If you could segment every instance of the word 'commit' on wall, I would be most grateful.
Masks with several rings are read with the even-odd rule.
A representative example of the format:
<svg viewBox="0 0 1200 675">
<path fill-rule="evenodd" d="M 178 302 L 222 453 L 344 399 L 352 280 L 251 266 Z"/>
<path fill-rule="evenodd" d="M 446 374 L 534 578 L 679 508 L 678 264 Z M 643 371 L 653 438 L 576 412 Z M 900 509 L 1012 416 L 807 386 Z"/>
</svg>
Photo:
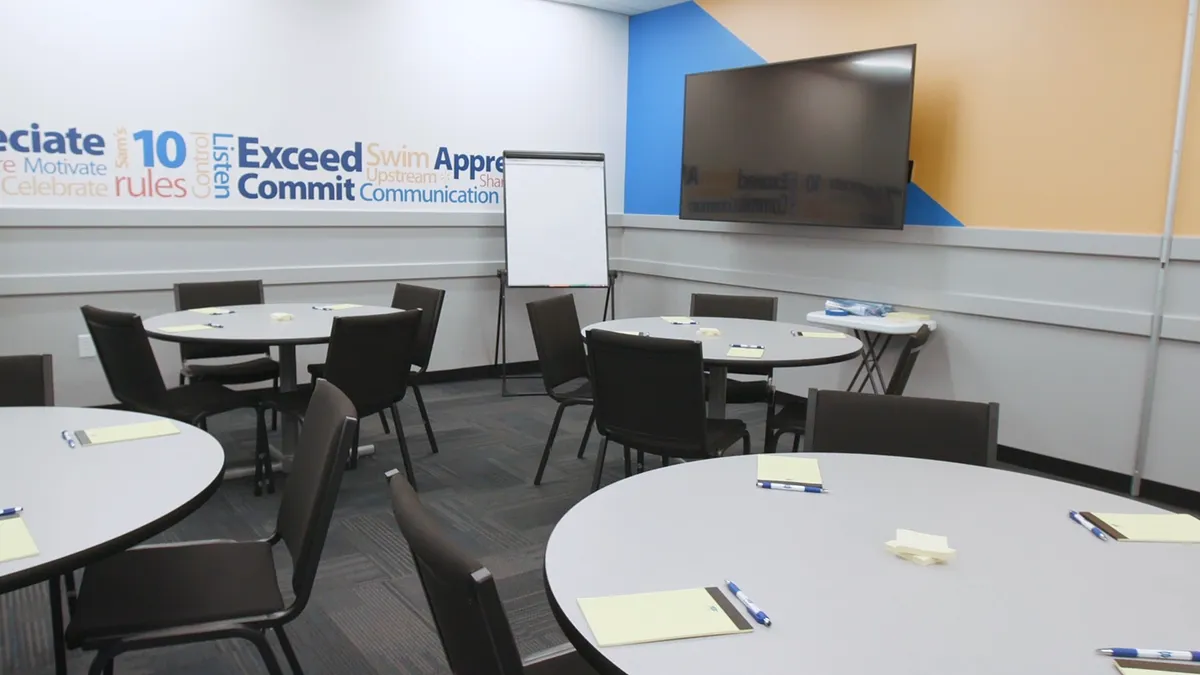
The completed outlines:
<svg viewBox="0 0 1200 675">
<path fill-rule="evenodd" d="M 445 145 L 427 152 L 403 145 L 358 141 L 339 147 L 311 147 L 270 143 L 257 136 L 223 132 L 190 132 L 118 129 L 109 135 L 75 127 L 50 129 L 33 122 L 22 128 L 0 128 L 0 201 L 44 198 L 75 200 L 133 199 L 242 201 L 244 205 L 280 201 L 360 202 L 372 204 L 452 204 L 466 207 L 500 205 L 505 159 L 499 155 L 451 152 Z"/>
</svg>

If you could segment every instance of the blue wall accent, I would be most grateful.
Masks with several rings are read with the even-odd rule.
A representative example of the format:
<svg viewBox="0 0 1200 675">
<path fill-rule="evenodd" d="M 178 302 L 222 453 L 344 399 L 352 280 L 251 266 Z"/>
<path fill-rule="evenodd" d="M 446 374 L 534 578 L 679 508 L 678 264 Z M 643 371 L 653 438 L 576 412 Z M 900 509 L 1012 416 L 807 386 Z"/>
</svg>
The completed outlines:
<svg viewBox="0 0 1200 675">
<path fill-rule="evenodd" d="M 686 74 L 765 64 L 765 60 L 693 1 L 630 17 L 629 29 L 629 54 L 625 210 L 628 214 L 679 215 L 685 81 Z M 909 184 L 905 223 L 912 224 L 962 226 L 961 222 L 915 184 Z"/>
<path fill-rule="evenodd" d="M 630 17 L 625 209 L 630 214 L 675 215 L 679 213 L 685 79 L 686 74 L 763 64 L 764 60 L 693 1 Z"/>
</svg>

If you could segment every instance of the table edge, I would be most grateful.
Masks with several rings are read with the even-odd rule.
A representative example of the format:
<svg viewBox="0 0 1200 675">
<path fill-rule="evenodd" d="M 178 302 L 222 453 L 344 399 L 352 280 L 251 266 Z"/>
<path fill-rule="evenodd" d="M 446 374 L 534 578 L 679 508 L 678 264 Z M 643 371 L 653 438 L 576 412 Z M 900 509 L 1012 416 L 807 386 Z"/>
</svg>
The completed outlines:
<svg viewBox="0 0 1200 675">
<path fill-rule="evenodd" d="M 543 562 L 543 583 L 547 598 L 552 614 L 569 642 L 586 662 L 590 665 L 601 675 L 628 675 L 605 657 L 598 647 L 591 643 L 565 614 L 559 604 L 552 589 L 548 576 L 548 572 Z"/>
</svg>

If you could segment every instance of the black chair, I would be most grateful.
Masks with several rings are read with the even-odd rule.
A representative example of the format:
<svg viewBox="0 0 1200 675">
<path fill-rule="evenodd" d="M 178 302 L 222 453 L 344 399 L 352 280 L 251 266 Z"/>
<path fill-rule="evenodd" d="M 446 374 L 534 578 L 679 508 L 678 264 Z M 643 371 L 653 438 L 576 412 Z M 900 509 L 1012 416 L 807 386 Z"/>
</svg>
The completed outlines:
<svg viewBox="0 0 1200 675">
<path fill-rule="evenodd" d="M 33 355 L 0 356 L 0 406 L 9 407 L 38 406 L 54 406 L 52 355 L 47 354 Z"/>
<path fill-rule="evenodd" d="M 994 463 L 997 445 L 999 404 L 957 401 L 840 391 L 809 389 L 807 432 L 804 436 L 804 450 L 810 452 L 877 454 L 938 460 L 984 466 Z"/>
<path fill-rule="evenodd" d="M 169 389 L 165 385 L 140 317 L 132 313 L 119 312 L 84 306 L 81 310 L 112 393 L 119 402 L 130 410 L 170 418 L 204 428 L 208 417 L 241 408 L 254 408 L 257 418 L 257 441 L 255 455 L 255 494 L 260 495 L 264 487 L 273 492 L 273 483 L 264 480 L 264 474 L 269 478 L 271 462 L 268 451 L 264 410 L 260 391 L 236 391 L 210 381 L 196 382 Z"/>
<path fill-rule="evenodd" d="M 534 479 L 534 485 L 540 485 L 561 420 L 566 408 L 579 405 L 593 405 L 592 386 L 588 376 L 588 364 L 573 294 L 559 296 L 527 303 L 527 309 L 540 370 L 546 393 L 558 406 Z M 587 423 L 577 456 L 583 458 L 595 420 L 594 410 Z"/>
<path fill-rule="evenodd" d="M 237 385 L 271 381 L 275 390 L 279 387 L 279 363 L 270 357 L 270 348 L 266 347 L 208 343 L 179 343 L 182 365 L 179 377 L 180 386 L 192 382 L 212 382 L 223 385 Z M 180 311 L 212 307 L 263 304 L 265 300 L 262 280 L 239 280 L 235 281 L 181 283 L 174 285 L 175 310 Z M 251 356 L 258 357 L 234 362 L 214 363 L 197 363 L 196 360 Z M 272 415 L 272 428 L 277 428 L 277 417 Z"/>
<path fill-rule="evenodd" d="M 283 627 L 301 613 L 309 601 L 350 446 L 358 430 L 354 407 L 347 397 L 326 381 L 316 383 L 291 472 L 282 495 L 273 536 L 255 541 L 204 541 L 136 547 L 87 567 L 82 578 L 77 609 L 66 632 L 68 646 L 97 651 L 89 671 L 90 675 L 112 674 L 112 659 L 124 652 L 172 645 L 235 638 L 248 640 L 256 646 L 270 674 L 281 675 L 281 669 L 265 633 L 273 630 L 294 675 L 303 672 Z M 281 591 L 272 551 L 279 543 L 292 564 L 291 589 L 295 599 L 286 602 Z"/>
<path fill-rule="evenodd" d="M 691 295 L 690 315 L 696 317 L 735 318 L 768 321 L 777 321 L 778 299 L 773 296 L 749 296 L 695 293 Z M 726 402 L 731 404 L 770 403 L 772 396 L 771 378 L 774 369 L 753 365 L 730 367 L 728 373 L 762 376 L 766 379 L 744 380 L 728 378 L 726 388 Z"/>
<path fill-rule="evenodd" d="M 419 381 L 429 365 L 446 293 L 446 290 L 400 283 L 396 283 L 391 306 L 399 310 L 422 309 L 421 321 L 417 336 L 418 350 L 412 365 L 418 369 L 410 379 L 409 385 L 415 397 L 430 444 L 432 453 L 436 454 L 438 449 L 430 420 L 419 385 Z M 325 363 L 309 364 L 308 370 L 313 380 L 324 377 Z M 379 418 L 385 433 L 390 433 L 386 415 L 380 411 Z"/>
<path fill-rule="evenodd" d="M 566 645 L 522 659 L 516 644 L 493 577 L 489 570 L 459 547 L 424 510 L 414 490 L 402 480 L 393 480 L 399 472 L 393 469 L 386 474 L 389 481 L 394 518 L 407 542 L 421 583 L 451 672 L 455 675 L 595 675 L 596 671 L 589 667 L 577 653 Z"/>
<path fill-rule="evenodd" d="M 800 438 L 805 432 L 808 402 L 806 397 L 775 391 L 771 403 L 767 423 L 768 440 L 765 452 L 775 452 L 780 438 L 785 432 L 794 434 L 792 452 L 799 451 Z M 922 325 L 918 332 L 908 338 L 905 343 L 884 394 L 899 396 L 903 394 L 920 353 L 930 337 L 931 332 L 927 326 Z M 783 406 L 776 412 L 776 406 Z"/>
<path fill-rule="evenodd" d="M 631 473 L 629 449 L 637 450 L 640 458 L 643 452 L 662 456 L 664 466 L 672 459 L 701 459 L 719 456 L 740 439 L 744 454 L 750 453 L 750 437 L 745 423 L 736 419 L 707 419 L 702 346 L 695 341 L 637 336 L 596 329 L 587 332 L 587 353 L 595 396 L 594 411 L 596 428 L 603 438 L 597 458 L 592 490 L 599 489 L 605 454 L 610 440 L 625 447 L 626 474 Z"/>
<path fill-rule="evenodd" d="M 418 352 L 417 335 L 423 310 L 414 309 L 386 314 L 334 318 L 325 367 L 326 379 L 345 393 L 352 402 L 360 419 L 385 411 L 391 411 L 408 481 L 415 485 L 415 476 L 397 404 L 407 392 L 413 359 Z M 265 404 L 286 414 L 303 418 L 313 387 L 305 386 L 293 391 L 269 395 Z M 349 468 L 357 467 L 358 439 L 356 434 L 347 464 Z"/>
</svg>

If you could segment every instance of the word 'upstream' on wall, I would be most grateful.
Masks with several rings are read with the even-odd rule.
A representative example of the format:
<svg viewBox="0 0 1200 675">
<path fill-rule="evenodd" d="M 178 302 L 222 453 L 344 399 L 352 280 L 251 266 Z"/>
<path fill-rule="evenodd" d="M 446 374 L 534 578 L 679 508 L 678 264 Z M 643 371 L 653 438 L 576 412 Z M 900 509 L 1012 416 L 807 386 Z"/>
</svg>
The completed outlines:
<svg viewBox="0 0 1200 675">
<path fill-rule="evenodd" d="M 49 127 L 33 122 L 21 127 L 0 127 L 0 204 L 129 204 L 221 208 L 349 208 L 469 210 L 500 210 L 505 159 L 500 155 L 455 153 L 445 146 L 424 150 L 375 142 L 354 141 L 335 146 L 303 146 L 265 137 L 226 132 L 118 128 L 110 133 L 76 127 Z"/>
</svg>

